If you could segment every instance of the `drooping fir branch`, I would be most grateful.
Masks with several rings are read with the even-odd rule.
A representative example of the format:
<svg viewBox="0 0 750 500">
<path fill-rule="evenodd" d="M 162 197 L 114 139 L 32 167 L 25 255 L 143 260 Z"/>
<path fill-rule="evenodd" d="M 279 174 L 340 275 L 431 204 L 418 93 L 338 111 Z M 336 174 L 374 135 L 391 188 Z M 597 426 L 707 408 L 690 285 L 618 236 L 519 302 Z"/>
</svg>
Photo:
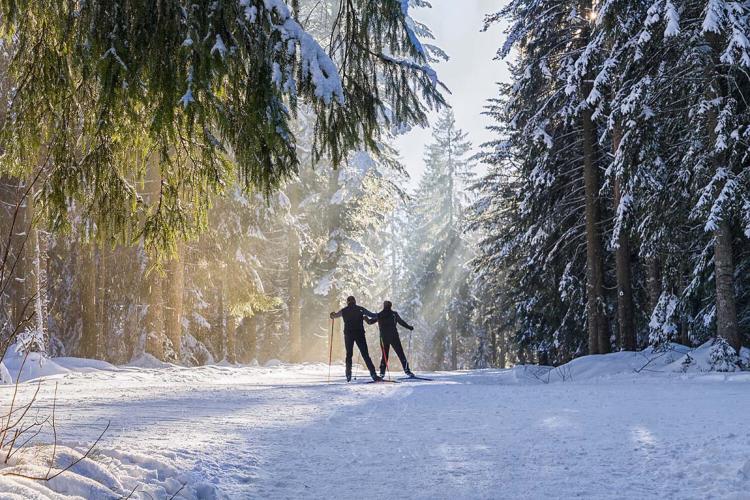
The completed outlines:
<svg viewBox="0 0 750 500">
<path fill-rule="evenodd" d="M 2 36 L 12 58 L 4 77 L 14 85 L 0 131 L 0 171 L 27 172 L 38 163 L 43 151 L 51 151 L 55 170 L 44 192 L 44 204 L 54 225 L 63 227 L 72 200 L 84 207 L 95 230 L 133 238 L 141 233 L 160 246 L 175 240 L 175 233 L 202 223 L 210 192 L 220 192 L 234 174 L 246 188 L 269 193 L 296 170 L 299 161 L 290 124 L 300 102 L 311 104 L 317 117 L 314 157 L 328 156 L 338 166 L 355 147 L 375 149 L 382 126 L 400 127 L 426 124 L 426 108 L 445 104 L 437 79 L 429 67 L 430 53 L 417 39 L 418 27 L 408 15 L 408 0 L 340 0 L 331 46 L 326 49 L 301 26 L 284 0 L 226 0 L 166 1 L 96 0 L 87 2 L 1 0 Z M 141 185 L 152 162 L 159 166 L 159 203 L 144 203 Z"/>
</svg>

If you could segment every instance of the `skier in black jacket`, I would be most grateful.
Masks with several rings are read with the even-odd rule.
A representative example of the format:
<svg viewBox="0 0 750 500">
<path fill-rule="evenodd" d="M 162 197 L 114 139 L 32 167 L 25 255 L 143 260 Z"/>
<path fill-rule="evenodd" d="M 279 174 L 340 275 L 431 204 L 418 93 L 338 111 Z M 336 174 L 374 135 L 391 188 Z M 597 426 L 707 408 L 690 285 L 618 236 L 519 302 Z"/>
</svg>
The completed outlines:
<svg viewBox="0 0 750 500">
<path fill-rule="evenodd" d="M 347 299 L 347 306 L 339 311 L 330 313 L 331 319 L 342 317 L 344 321 L 344 333 L 346 352 L 346 380 L 351 382 L 353 347 L 355 342 L 356 343 L 373 380 L 377 382 L 383 380 L 377 374 L 373 363 L 369 355 L 365 334 L 365 330 L 363 322 L 368 318 L 377 318 L 376 314 L 369 311 L 363 307 L 357 305 L 355 297 L 349 296 Z"/>
<path fill-rule="evenodd" d="M 403 320 L 397 312 L 392 310 L 392 303 L 389 301 L 384 301 L 383 310 L 377 314 L 375 319 L 366 319 L 369 325 L 377 322 L 379 326 L 382 355 L 380 367 L 380 376 L 384 377 L 387 366 L 390 348 L 393 347 L 402 365 L 405 374 L 410 377 L 414 376 L 409 367 L 400 339 L 397 328 L 397 324 L 402 326 L 410 331 L 415 329 Z"/>
</svg>

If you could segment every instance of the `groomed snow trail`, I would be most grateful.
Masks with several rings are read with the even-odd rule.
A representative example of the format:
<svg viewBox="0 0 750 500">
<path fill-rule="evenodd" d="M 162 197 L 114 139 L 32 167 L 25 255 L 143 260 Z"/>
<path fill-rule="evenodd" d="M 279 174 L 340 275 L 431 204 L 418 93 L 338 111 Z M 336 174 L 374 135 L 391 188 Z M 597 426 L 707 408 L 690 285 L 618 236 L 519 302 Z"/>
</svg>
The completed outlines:
<svg viewBox="0 0 750 500">
<path fill-rule="evenodd" d="M 688 376 L 640 373 L 547 382 L 533 368 L 432 375 L 436 381 L 393 384 L 342 384 L 340 367 L 335 367 L 335 384 L 326 384 L 327 367 L 320 365 L 294 365 L 265 368 L 221 367 L 99 370 L 44 379 L 40 396 L 42 414 L 50 405 L 55 382 L 59 383 L 57 407 L 58 436 L 65 445 L 92 441 L 109 419 L 111 426 L 94 458 L 120 480 L 125 491 L 135 488 L 134 497 L 168 498 L 182 487 L 176 498 L 355 498 L 364 496 L 437 499 L 448 498 L 747 498 L 750 494 L 750 379 L 748 374 Z M 6 404 L 12 388 L 0 386 L 0 400 Z M 30 395 L 36 384 L 25 383 L 21 398 Z"/>
</svg>

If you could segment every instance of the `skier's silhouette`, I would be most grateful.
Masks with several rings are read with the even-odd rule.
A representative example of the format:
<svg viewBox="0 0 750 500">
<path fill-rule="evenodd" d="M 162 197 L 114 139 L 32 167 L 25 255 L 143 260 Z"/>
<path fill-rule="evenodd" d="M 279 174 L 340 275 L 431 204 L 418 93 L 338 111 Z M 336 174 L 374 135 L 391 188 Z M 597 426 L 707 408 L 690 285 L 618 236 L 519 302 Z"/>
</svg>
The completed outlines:
<svg viewBox="0 0 750 500">
<path fill-rule="evenodd" d="M 410 331 L 415 329 L 403 320 L 397 312 L 392 310 L 392 303 L 386 300 L 383 305 L 383 310 L 378 313 L 374 319 L 366 319 L 368 324 L 373 324 L 377 322 L 379 326 L 382 355 L 380 367 L 380 376 L 384 377 L 387 366 L 390 348 L 393 347 L 402 365 L 404 371 L 406 375 L 412 377 L 413 375 L 409 367 L 401 342 L 398 332 L 397 324 L 402 326 Z"/>
<path fill-rule="evenodd" d="M 377 374 L 373 363 L 369 355 L 365 334 L 364 321 L 368 318 L 377 318 L 376 314 L 369 311 L 363 307 L 357 305 L 355 297 L 349 296 L 347 299 L 347 306 L 337 312 L 330 312 L 331 319 L 342 317 L 344 321 L 344 332 L 346 352 L 346 377 L 347 381 L 351 380 L 353 349 L 354 343 L 356 343 L 373 380 L 378 381 L 383 380 Z"/>
</svg>

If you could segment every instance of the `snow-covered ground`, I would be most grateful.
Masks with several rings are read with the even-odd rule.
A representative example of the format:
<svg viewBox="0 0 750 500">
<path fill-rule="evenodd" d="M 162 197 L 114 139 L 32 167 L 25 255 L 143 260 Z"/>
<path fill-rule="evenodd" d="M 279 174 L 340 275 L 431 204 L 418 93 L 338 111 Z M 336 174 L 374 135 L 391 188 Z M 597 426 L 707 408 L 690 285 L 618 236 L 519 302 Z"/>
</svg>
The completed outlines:
<svg viewBox="0 0 750 500">
<path fill-rule="evenodd" d="M 342 366 L 334 367 L 335 383 L 327 384 L 327 365 L 301 365 L 262 367 L 120 367 L 72 359 L 55 360 L 31 373 L 27 365 L 23 379 L 44 374 L 38 399 L 39 415 L 49 415 L 57 383 L 56 424 L 60 444 L 57 459 L 65 464 L 87 447 L 110 421 L 110 427 L 91 457 L 48 484 L 2 474 L 12 470 L 41 471 L 49 447 L 28 448 L 0 472 L 0 498 L 58 498 L 55 493 L 93 498 L 170 498 L 243 498 L 349 498 L 353 497 L 442 498 L 750 498 L 750 373 L 705 374 L 696 369 L 681 374 L 683 354 L 674 352 L 663 355 L 622 353 L 582 358 L 554 371 L 538 367 L 432 374 L 434 381 L 393 384 L 342 384 Z M 22 383 L 18 400 L 27 401 L 37 388 L 37 382 Z M 14 386 L 1 386 L 0 407 L 6 409 Z M 19 368 L 9 361 L 11 374 Z"/>
</svg>

